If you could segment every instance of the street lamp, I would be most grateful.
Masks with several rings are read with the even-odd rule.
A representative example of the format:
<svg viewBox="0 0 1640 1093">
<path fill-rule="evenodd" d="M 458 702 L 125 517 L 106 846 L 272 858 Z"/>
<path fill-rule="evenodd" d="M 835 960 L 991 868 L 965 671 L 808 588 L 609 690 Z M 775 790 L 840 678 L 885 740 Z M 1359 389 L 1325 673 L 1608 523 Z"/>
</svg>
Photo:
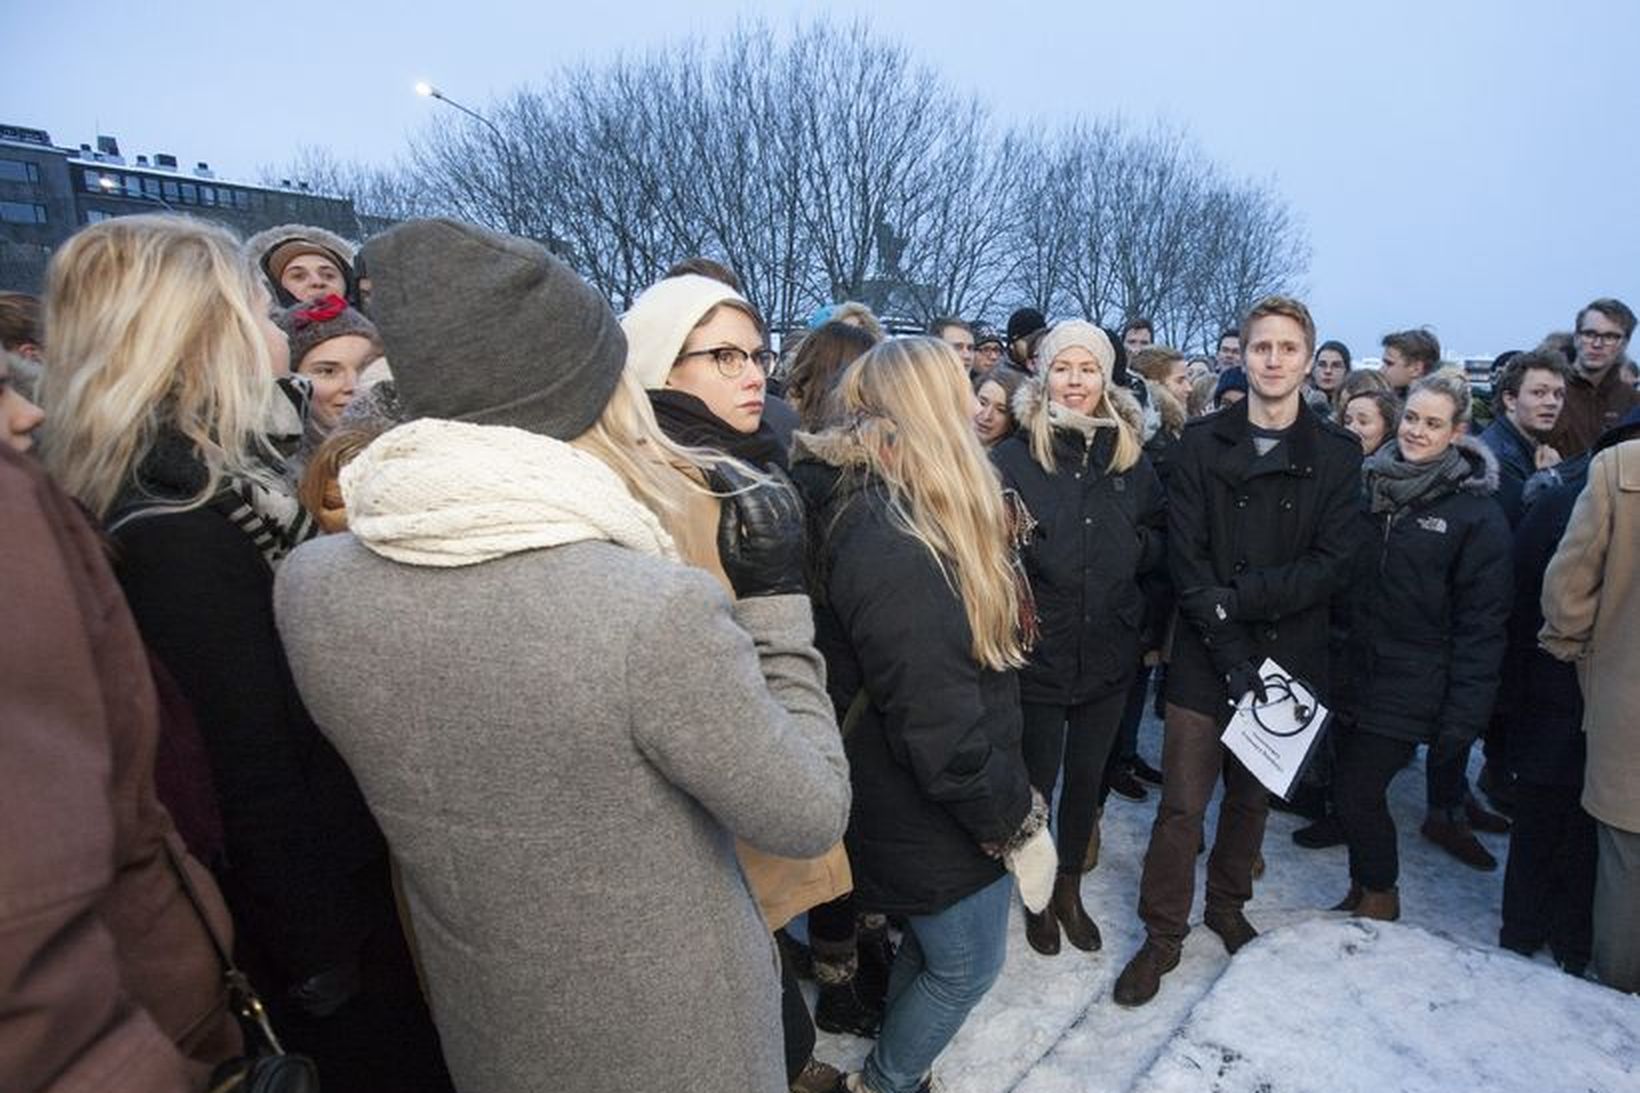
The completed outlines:
<svg viewBox="0 0 1640 1093">
<path fill-rule="evenodd" d="M 107 196 L 139 199 L 148 201 L 158 205 L 168 212 L 177 213 L 176 209 L 157 195 L 150 194 L 140 189 L 133 191 L 122 188 L 112 176 L 106 175 L 99 175 L 98 185 Z"/>
<path fill-rule="evenodd" d="M 417 96 L 435 99 L 457 110 L 485 126 L 495 139 L 498 151 L 502 157 L 507 181 L 508 193 L 506 203 L 508 232 L 516 234 L 520 229 L 517 213 L 517 191 L 511 146 L 498 126 L 488 118 L 448 96 L 436 86 L 422 79 L 413 86 Z"/>
</svg>

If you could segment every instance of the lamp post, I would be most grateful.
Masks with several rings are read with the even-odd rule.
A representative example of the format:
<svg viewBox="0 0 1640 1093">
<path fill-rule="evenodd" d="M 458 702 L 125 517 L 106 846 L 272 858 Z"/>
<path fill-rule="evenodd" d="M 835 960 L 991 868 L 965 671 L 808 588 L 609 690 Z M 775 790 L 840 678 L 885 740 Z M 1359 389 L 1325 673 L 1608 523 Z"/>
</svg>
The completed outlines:
<svg viewBox="0 0 1640 1093">
<path fill-rule="evenodd" d="M 158 205 L 167 212 L 176 213 L 176 209 L 157 195 L 150 194 L 140 189 L 134 192 L 122 188 L 110 175 L 100 175 L 98 181 L 98 186 L 104 192 L 106 196 L 145 200 Z"/>
<path fill-rule="evenodd" d="M 493 137 L 503 161 L 508 190 L 505 215 L 508 233 L 519 234 L 520 228 L 517 203 L 518 197 L 511 146 L 498 126 L 488 118 L 448 96 L 437 87 L 422 79 L 413 86 L 417 95 L 438 100 L 466 115 L 486 127 Z"/>
</svg>

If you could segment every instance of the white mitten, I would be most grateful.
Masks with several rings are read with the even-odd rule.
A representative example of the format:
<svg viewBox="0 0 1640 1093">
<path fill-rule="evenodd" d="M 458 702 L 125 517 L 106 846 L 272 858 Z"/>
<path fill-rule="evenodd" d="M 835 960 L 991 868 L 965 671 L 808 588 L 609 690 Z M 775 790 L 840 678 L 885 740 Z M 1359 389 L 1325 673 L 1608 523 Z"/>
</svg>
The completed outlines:
<svg viewBox="0 0 1640 1093">
<path fill-rule="evenodd" d="M 1042 826 L 1024 841 L 1004 854 L 1005 867 L 1015 876 L 1024 906 L 1033 913 L 1041 913 L 1048 904 L 1056 876 L 1058 863 L 1057 851 L 1046 826 Z"/>
</svg>

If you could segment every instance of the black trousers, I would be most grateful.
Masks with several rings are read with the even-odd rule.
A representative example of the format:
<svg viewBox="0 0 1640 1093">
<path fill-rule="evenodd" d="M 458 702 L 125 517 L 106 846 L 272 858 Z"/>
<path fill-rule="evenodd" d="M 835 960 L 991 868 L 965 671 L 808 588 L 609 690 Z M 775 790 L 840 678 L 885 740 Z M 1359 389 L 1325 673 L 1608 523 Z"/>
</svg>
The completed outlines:
<svg viewBox="0 0 1640 1093">
<path fill-rule="evenodd" d="M 1437 760 L 1433 744 L 1426 760 L 1426 801 L 1430 813 L 1451 812 L 1462 807 L 1469 793 L 1467 774 L 1468 763 L 1473 744 L 1448 757 Z"/>
<path fill-rule="evenodd" d="M 781 1011 L 784 1049 L 788 1083 L 794 1081 L 813 1053 L 816 1037 L 815 1027 L 806 1002 L 801 992 L 798 979 L 782 948 L 780 961 L 782 990 Z"/>
<path fill-rule="evenodd" d="M 1414 742 L 1397 740 L 1356 729 L 1341 741 L 1337 767 L 1334 773 L 1333 792 L 1337 816 L 1348 843 L 1350 880 L 1369 890 L 1382 891 L 1395 887 L 1398 877 L 1397 833 L 1387 804 L 1387 789 L 1395 774 L 1408 762 L 1417 746 Z"/>
<path fill-rule="evenodd" d="M 1023 704 L 1023 754 L 1031 783 L 1051 804 L 1054 787 L 1063 769 L 1063 781 L 1054 829 L 1061 868 L 1079 873 L 1093 831 L 1106 762 L 1117 733 L 1128 690 L 1124 686 L 1103 697 L 1075 706 Z"/>
<path fill-rule="evenodd" d="M 1517 780 L 1517 807 L 1504 880 L 1500 945 L 1521 952 L 1532 953 L 1547 943 L 1558 962 L 1580 968 L 1589 962 L 1592 942 L 1592 918 L 1597 858 L 1597 828 L 1594 820 L 1580 806 L 1581 787 L 1547 785 Z"/>
</svg>

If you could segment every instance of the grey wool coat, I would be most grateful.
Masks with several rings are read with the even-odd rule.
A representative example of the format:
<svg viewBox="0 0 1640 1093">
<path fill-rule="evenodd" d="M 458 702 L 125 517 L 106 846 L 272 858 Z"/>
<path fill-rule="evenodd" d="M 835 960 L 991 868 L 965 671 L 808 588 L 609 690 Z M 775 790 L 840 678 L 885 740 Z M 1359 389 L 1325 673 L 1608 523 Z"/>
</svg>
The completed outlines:
<svg viewBox="0 0 1640 1093">
<path fill-rule="evenodd" d="M 279 624 L 300 689 L 314 716 L 353 770 L 401 869 L 431 1002 L 453 1078 L 462 1093 L 785 1089 L 777 964 L 768 932 L 736 864 L 734 838 L 791 858 L 820 855 L 842 837 L 850 805 L 848 773 L 813 637 L 808 598 L 787 595 L 731 602 L 709 574 L 601 541 L 583 541 L 448 570 L 404 565 L 374 555 L 349 534 L 309 542 L 283 563 L 275 592 Z"/>
</svg>

